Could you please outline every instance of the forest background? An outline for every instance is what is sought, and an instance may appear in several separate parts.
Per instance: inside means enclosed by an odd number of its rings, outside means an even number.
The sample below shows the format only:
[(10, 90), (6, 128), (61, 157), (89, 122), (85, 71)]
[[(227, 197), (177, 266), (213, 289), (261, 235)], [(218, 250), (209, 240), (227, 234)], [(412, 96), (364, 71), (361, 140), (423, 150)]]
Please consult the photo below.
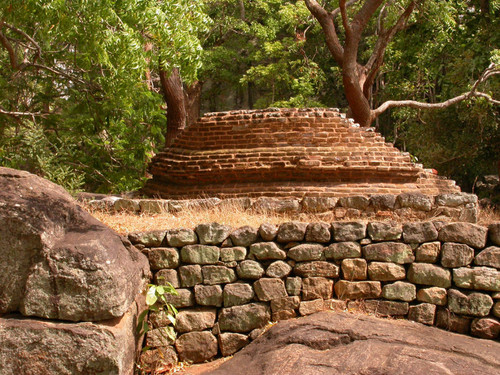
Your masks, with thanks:
[[(336, 107), (349, 112), (342, 71), (325, 42), (325, 31), (307, 7), (312, 1), (254, 0), (199, 1), (181, 0), (0, 0), (0, 165), (31, 171), (73, 190), (109, 193), (137, 190), (145, 182), (147, 165), (152, 156), (174, 137), (177, 131), (202, 113), (245, 108), (290, 107)], [(500, 82), (498, 74), (478, 83), (489, 67), (500, 66), (500, 0), (393, 1), (381, 1), (363, 29), (356, 49), (358, 62), (367, 64), (384, 30), (392, 30), (406, 10), (412, 9), (385, 47), (379, 67), (370, 84), (369, 104), (374, 109), (388, 100), (412, 100), (428, 103), (438, 103), (476, 88), (487, 96), (470, 96), (456, 104), (442, 109), (426, 110), (404, 107), (391, 108), (373, 119), (372, 125), (399, 148), (412, 154), (414, 159), (457, 181), (465, 191), (470, 191), (477, 177), (497, 173), (500, 157), (500, 107), (487, 98), (499, 98)], [(341, 42), (349, 35), (349, 23), (370, 1), (318, 1), (330, 15), (337, 14), (336, 31)], [(345, 5), (340, 15), (333, 10)]]

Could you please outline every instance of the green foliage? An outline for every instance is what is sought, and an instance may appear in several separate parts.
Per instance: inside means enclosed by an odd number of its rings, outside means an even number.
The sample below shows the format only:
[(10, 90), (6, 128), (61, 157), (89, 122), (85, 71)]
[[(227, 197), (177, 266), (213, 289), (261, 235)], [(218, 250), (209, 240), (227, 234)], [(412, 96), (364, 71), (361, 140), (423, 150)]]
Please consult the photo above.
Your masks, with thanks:
[[(170, 283), (166, 282), (166, 285), (162, 285), (148, 284), (148, 287), (146, 291), (146, 300), (145, 300), (147, 307), (138, 317), (137, 332), (140, 335), (147, 333), (151, 328), (148, 321), (149, 312), (157, 312), (155, 313), (163, 312), (166, 314), (166, 318), (174, 325), (176, 324), (176, 316), (178, 312), (174, 306), (168, 302), (167, 297), (169, 295), (178, 295), (178, 293)], [(175, 333), (171, 326), (164, 331), (175, 341)]]
[(201, 47), (199, 36), (206, 31), (210, 21), (203, 11), (203, 2), (183, 0), (126, 0), (116, 1), (0, 0), (1, 31), (6, 37), (15, 53), (17, 66), (12, 65), (6, 48), (0, 48), (0, 108), (6, 111), (36, 115), (0, 115), (0, 165), (26, 169), (42, 175), (73, 190), (84, 188), (91, 191), (114, 192), (137, 189), (143, 184), (147, 164), (154, 152), (163, 145), (166, 123), (162, 97), (149, 79), (160, 66), (167, 71), (178, 66), (187, 82), (195, 80), (201, 63)]
[[(497, 59), (500, 42), (500, 34), (491, 31), (500, 30), (498, 2), (490, 2), (490, 13), (486, 14), (470, 6), (470, 2), (457, 0), (444, 2), (428, 2), (416, 14), (414, 22), (405, 32), (397, 35), (386, 56), (386, 62), (379, 80), (379, 87), (384, 87), (376, 95), (379, 103), (391, 99), (411, 99), (424, 101), (439, 102), (469, 91), (484, 69)], [(436, 168), (439, 173), (454, 178), (463, 189), (470, 190), (477, 177), (486, 174), (497, 173), (497, 162), (500, 158), (500, 114), (497, 108), (480, 97), (443, 110), (419, 111), (406, 108), (400, 108), (383, 115), (379, 120), (380, 128), (389, 140), (394, 140), (399, 147), (416, 155), (428, 167)], [(500, 94), (500, 82), (495, 76), (480, 85), (479, 90), (498, 98)]]

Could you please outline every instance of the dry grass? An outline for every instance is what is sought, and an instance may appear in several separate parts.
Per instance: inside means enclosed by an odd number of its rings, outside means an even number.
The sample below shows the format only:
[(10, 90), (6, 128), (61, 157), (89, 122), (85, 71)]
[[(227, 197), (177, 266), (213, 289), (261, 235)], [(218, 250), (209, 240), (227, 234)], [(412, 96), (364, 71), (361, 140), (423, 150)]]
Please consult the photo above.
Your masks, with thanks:
[[(262, 223), (278, 224), (289, 221), (316, 222), (330, 222), (339, 220), (332, 213), (320, 214), (290, 214), (260, 213), (249, 210), (235, 203), (213, 206), (196, 206), (187, 208), (177, 213), (164, 212), (159, 214), (135, 214), (124, 212), (118, 213), (98, 210), (82, 205), (86, 210), (99, 220), (119, 233), (125, 235), (132, 232), (141, 232), (155, 230), (161, 230), (177, 228), (195, 228), (198, 224), (216, 222), (235, 228), (247, 225), (258, 228)], [(478, 224), (487, 225), (493, 222), (500, 222), (500, 212), (489, 209), (481, 209)], [(344, 217), (340, 220), (354, 220), (352, 218)], [(381, 221), (378, 217), (372, 220)], [(390, 217), (385, 220), (395, 220)]]

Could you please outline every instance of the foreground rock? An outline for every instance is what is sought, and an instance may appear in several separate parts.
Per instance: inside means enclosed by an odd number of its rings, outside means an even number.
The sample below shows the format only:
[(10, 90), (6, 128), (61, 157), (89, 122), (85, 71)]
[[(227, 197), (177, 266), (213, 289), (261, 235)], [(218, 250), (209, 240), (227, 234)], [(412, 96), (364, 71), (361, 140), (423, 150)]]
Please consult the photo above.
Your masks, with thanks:
[(305, 375), (330, 374), (416, 374), (498, 374), (500, 370), (500, 343), (482, 340), (456, 334), (406, 321), (385, 320), (369, 316), (341, 313), (323, 312), (303, 318), (280, 322), (217, 369), (199, 373), (218, 375), (235, 374), (244, 375), (301, 374)]
[(105, 321), (100, 324), (87, 322), (81, 323), (66, 323), (24, 318), (16, 314), (8, 317), (0, 318), (0, 374), (19, 374), (42, 375), (54, 374), (63, 375), (88, 374), (132, 375), (134, 370), (134, 362), (136, 353), (135, 328), (136, 307), (134, 303), (123, 317)]
[(146, 257), (125, 240), (81, 209), (67, 192), (59, 186), (29, 173), (0, 167), (0, 313), (19, 312), (25, 316), (74, 321), (98, 321), (123, 316), (140, 291), (149, 275), (149, 265)]

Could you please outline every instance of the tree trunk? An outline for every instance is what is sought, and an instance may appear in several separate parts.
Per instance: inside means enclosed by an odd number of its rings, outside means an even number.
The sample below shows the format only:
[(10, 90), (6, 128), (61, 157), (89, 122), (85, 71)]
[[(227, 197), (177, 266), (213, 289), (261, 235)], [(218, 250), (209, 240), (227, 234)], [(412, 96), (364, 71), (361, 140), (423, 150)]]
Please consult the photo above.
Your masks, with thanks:
[(203, 83), (199, 81), (197, 81), (192, 84), (184, 87), (184, 96), (185, 106), (187, 114), (187, 126), (191, 125), (198, 119), (200, 115), (201, 101), (201, 95)]
[(343, 82), (346, 98), (349, 104), (349, 111), (348, 115), (363, 127), (370, 126), (375, 117), (372, 112), (368, 98), (363, 94), (363, 87), (364, 77), (360, 77), (357, 67), (355, 62), (345, 62), (342, 70)]
[(164, 98), (167, 105), (167, 129), (165, 143), (165, 148), (170, 147), (177, 136), (186, 127), (188, 118), (185, 103), (184, 91), (180, 75), (178, 69), (174, 68), (169, 77), (164, 70), (160, 69), (160, 79)]

